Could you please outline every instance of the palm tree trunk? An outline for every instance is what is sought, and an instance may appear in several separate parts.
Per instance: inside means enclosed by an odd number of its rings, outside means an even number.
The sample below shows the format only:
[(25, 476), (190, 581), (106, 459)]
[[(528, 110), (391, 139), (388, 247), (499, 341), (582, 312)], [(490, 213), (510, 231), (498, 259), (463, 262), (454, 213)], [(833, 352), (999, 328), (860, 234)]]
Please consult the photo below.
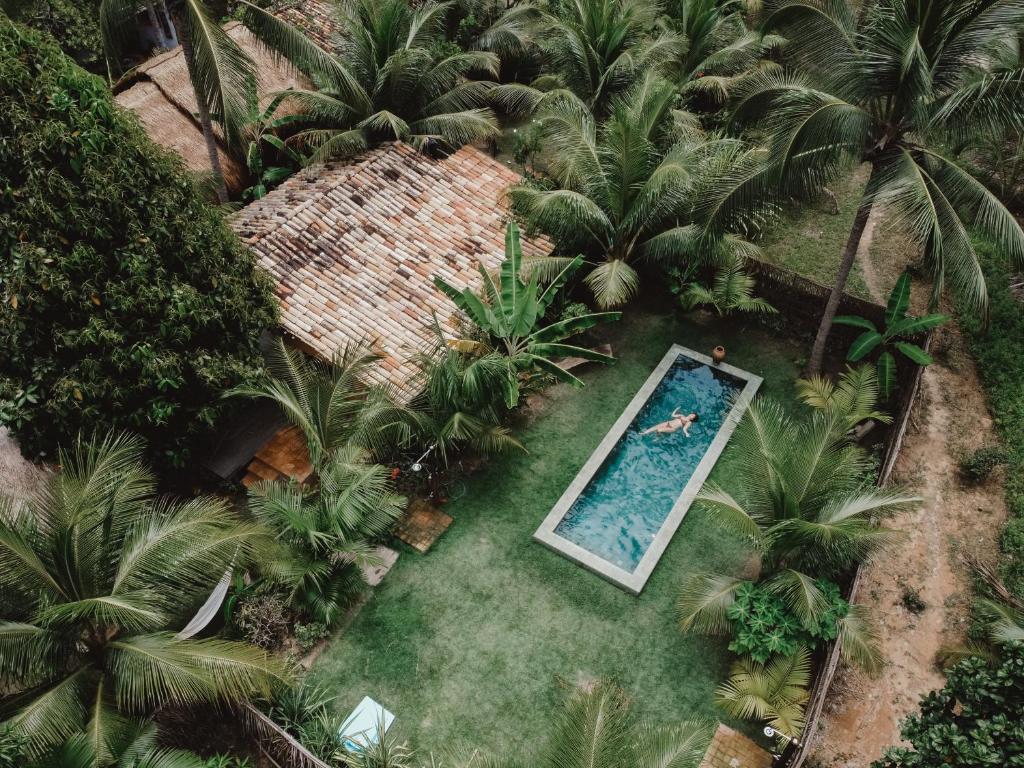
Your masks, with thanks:
[[(826, 344), (854, 261), (871, 212), (873, 202), (870, 192), (872, 185), (870, 177), (856, 214), (842, 256), (840, 266), (832, 289), (818, 328), (805, 375), (810, 376), (819, 374), (822, 367)], [(877, 173), (873, 167), (872, 178)]]
[[(230, 200), (226, 187), (210, 113), (208, 107), (199, 93), (195, 93), (199, 114), (199, 119), (213, 176), (218, 202), (224, 204)], [(194, 69), (194, 58), (190, 40), (187, 34), (183, 34), (181, 26), (175, 17), (175, 33), (181, 45), (190, 79), (190, 81), (195, 82)]]

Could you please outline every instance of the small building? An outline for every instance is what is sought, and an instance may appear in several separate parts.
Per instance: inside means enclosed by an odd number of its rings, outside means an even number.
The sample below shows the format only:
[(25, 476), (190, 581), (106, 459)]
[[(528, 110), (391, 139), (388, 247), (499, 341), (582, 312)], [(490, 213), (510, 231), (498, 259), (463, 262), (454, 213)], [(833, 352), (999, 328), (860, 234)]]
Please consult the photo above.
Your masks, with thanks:
[[(314, 167), (300, 173), (232, 217), (232, 227), (255, 252), (261, 265), (273, 276), (280, 301), (282, 330), (302, 349), (325, 360), (346, 343), (366, 340), (381, 354), (385, 378), (408, 395), (415, 369), (409, 358), (435, 340), (433, 315), (450, 331), (454, 306), (432, 283), (438, 274), (456, 286), (479, 285), (478, 264), (494, 269), (503, 259), (507, 211), (502, 200), (505, 189), (520, 180), (519, 175), (477, 148), (466, 146), (444, 159), (435, 159), (396, 141), (371, 150), (353, 160)], [(545, 239), (522, 240), (525, 258), (548, 255), (552, 246)]]

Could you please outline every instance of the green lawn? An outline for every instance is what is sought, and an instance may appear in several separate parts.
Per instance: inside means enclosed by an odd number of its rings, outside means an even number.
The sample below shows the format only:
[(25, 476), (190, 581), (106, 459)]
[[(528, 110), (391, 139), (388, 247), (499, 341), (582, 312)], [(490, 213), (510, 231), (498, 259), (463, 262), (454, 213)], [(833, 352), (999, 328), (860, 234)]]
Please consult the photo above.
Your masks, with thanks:
[[(673, 608), (680, 574), (691, 569), (741, 570), (745, 560), (742, 546), (713, 529), (696, 509), (690, 511), (640, 598), (633, 597), (532, 541), (532, 533), (670, 344), (676, 342), (704, 351), (721, 342), (729, 349), (728, 361), (765, 377), (763, 390), (792, 404), (792, 383), (804, 348), (753, 325), (707, 318), (701, 324), (633, 309), (609, 335), (620, 362), (609, 368), (594, 367), (585, 372), (586, 390), (554, 387), (519, 433), (530, 452), (493, 461), (469, 478), (467, 495), (447, 507), (456, 522), (426, 556), (408, 550), (343, 634), (334, 638), (309, 674), (337, 695), (337, 712), (345, 714), (365, 695), (370, 695), (397, 714), (396, 729), (424, 756), (457, 745), (477, 746), (502, 755), (520, 754), (545, 734), (565, 686), (597, 678), (615, 680), (634, 697), (636, 712), (658, 722), (715, 715), (712, 692), (727, 670), (727, 653), (718, 641), (682, 636), (674, 625)], [(725, 482), (730, 464), (727, 450), (714, 473)]]
[[(792, 204), (784, 208), (781, 217), (766, 234), (760, 243), (765, 260), (771, 263), (780, 265), (828, 286), (833, 284), (867, 176), (865, 168), (838, 179), (832, 186), (839, 210), (838, 214), (829, 213), (827, 201), (802, 205)], [(871, 298), (862, 276), (860, 263), (855, 262), (846, 287), (846, 291), (862, 298)]]

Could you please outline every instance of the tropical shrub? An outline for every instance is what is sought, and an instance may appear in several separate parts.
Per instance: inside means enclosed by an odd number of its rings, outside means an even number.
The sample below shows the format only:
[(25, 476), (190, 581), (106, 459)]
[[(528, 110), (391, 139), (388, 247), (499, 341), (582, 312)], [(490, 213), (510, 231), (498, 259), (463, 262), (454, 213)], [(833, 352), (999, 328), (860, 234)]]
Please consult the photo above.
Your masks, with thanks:
[(90, 71), (98, 74), (104, 72), (104, 57), (99, 18), (100, 0), (0, 0), (0, 10), (8, 14), (12, 19), (29, 27), (51, 35), (65, 54)]
[(940, 691), (933, 691), (922, 699), (918, 713), (903, 720), (900, 737), (912, 746), (890, 748), (883, 758), (873, 763), (873, 768), (931, 768), (938, 766), (957, 768), (1003, 767), (1024, 765), (1024, 642), (1015, 642), (1006, 646), (1000, 659), (993, 665), (984, 659), (975, 657), (962, 660), (948, 671), (946, 683)]
[(753, 295), (757, 282), (745, 271), (741, 260), (733, 259), (718, 267), (710, 285), (706, 286), (698, 282), (689, 280), (689, 270), (670, 269), (669, 275), (679, 280), (672, 287), (673, 292), (678, 294), (681, 305), (686, 311), (704, 307), (713, 309), (720, 317), (735, 311), (768, 314), (774, 314), (778, 312), (769, 302)]
[[(676, 91), (673, 83), (648, 75), (628, 91), (612, 100), (610, 116), (601, 124), (586, 108), (571, 99), (552, 100), (538, 112), (542, 132), (545, 184), (523, 183), (508, 192), (514, 209), (532, 229), (550, 235), (562, 254), (584, 254), (589, 270), (584, 279), (602, 310), (624, 304), (639, 292), (641, 264), (723, 263), (726, 259), (758, 253), (754, 246), (730, 233), (752, 228), (761, 209), (761, 157), (737, 140), (709, 139), (688, 115), (675, 111)], [(554, 257), (545, 263), (555, 273), (567, 260)], [(545, 261), (530, 266), (543, 269)]]
[(239, 521), (223, 499), (199, 497), (179, 504), (155, 497), (155, 479), (144, 466), (141, 440), (123, 435), (76, 442), (60, 454), (61, 471), (49, 477), (46, 487), (26, 506), (11, 499), (0, 501), (0, 646), (3, 650), (4, 699), (0, 704), (6, 724), (27, 739), (29, 757), (39, 758), (87, 727), (95, 747), (102, 750), (122, 734), (127, 717), (145, 717), (163, 705), (185, 709), (201, 705), (234, 703), (253, 695), (267, 693), (283, 672), (263, 651), (247, 644), (217, 639), (185, 639), (174, 634), (230, 567), (246, 567), (266, 543), (266, 533), (257, 526)]
[(53, 457), (55, 446), (82, 431), (129, 429), (143, 436), (156, 459), (164, 464), (185, 465), (199, 441), (209, 437), (228, 405), (219, 398), (222, 392), (259, 375), (258, 333), (276, 322), (276, 309), (269, 282), (215, 210), (207, 204), (177, 160), (153, 145), (133, 117), (116, 108), (105, 85), (67, 60), (50, 41), (0, 18), (0, 137), (0, 260), (0, 412), (27, 454)]
[(716, 691), (716, 703), (729, 714), (742, 719), (759, 721), (792, 738), (799, 738), (804, 726), (804, 706), (809, 697), (807, 687), (810, 681), (810, 654), (806, 648), (797, 647), (792, 653), (773, 656), (763, 663), (747, 656), (734, 663), (728, 679)]
[(25, 754), (25, 746), (26, 738), (11, 727), (6, 725), (0, 728), (0, 768), (19, 768), (23, 765)]
[(855, 367), (850, 366), (834, 380), (820, 375), (796, 380), (797, 397), (804, 403), (842, 421), (848, 430), (869, 419), (885, 424), (891, 423), (893, 417), (877, 408), (880, 391), (875, 366), (862, 365)]
[(846, 358), (852, 362), (858, 362), (874, 351), (880, 349), (876, 364), (882, 396), (887, 400), (893, 395), (896, 379), (896, 360), (893, 350), (898, 352), (915, 364), (923, 366), (929, 365), (934, 361), (927, 352), (917, 345), (905, 340), (909, 336), (926, 332), (941, 325), (949, 320), (948, 316), (936, 313), (915, 317), (907, 315), (910, 300), (911, 280), (908, 272), (904, 272), (897, 280), (889, 296), (884, 318), (886, 326), (881, 330), (877, 329), (872, 321), (859, 316), (835, 316), (834, 323), (860, 328), (865, 331), (852, 343)]
[(735, 88), (734, 117), (741, 122), (751, 121), (763, 128), (778, 180), (789, 191), (809, 193), (865, 162), (871, 169), (809, 358), (809, 373), (819, 373), (833, 319), (871, 213), (875, 207), (920, 248), (933, 279), (932, 305), (948, 285), (957, 295), (965, 311), (983, 318), (988, 311), (988, 293), (969, 230), (973, 226), (994, 242), (1009, 264), (1024, 266), (1024, 232), (1004, 205), (958, 161), (948, 156), (947, 147), (1021, 125), (1024, 87), (1019, 61), (1007, 58), (1005, 40), (1016, 40), (1024, 17), (1024, 9), (1016, 4), (993, 13), (990, 4), (943, 1), (883, 0), (862, 5), (828, 0), (787, 0), (769, 5), (763, 28), (787, 39), (784, 49), (789, 67), (756, 69)]
[(278, 592), (263, 589), (250, 594), (241, 600), (233, 616), (234, 625), (247, 642), (268, 650), (277, 649), (283, 642), (289, 630), (289, 614), (286, 600)]
[(120, 723), (100, 734), (90, 731), (75, 734), (62, 744), (41, 758), (29, 764), (26, 768), (206, 768), (204, 761), (196, 755), (180, 749), (169, 749), (159, 744), (156, 726), (150, 722), (140, 722), (128, 720)]
[(791, 656), (802, 646), (812, 647), (823, 641), (827, 642), (836, 639), (841, 621), (848, 615), (850, 606), (841, 596), (838, 584), (819, 578), (814, 584), (825, 604), (804, 619), (797, 617), (777, 593), (764, 585), (746, 582), (738, 587), (735, 600), (726, 612), (733, 626), (733, 639), (728, 648), (735, 653), (746, 656), (763, 665), (772, 655)]
[(482, 51), (443, 50), (445, 20), (452, 5), (429, 1), (413, 6), (404, 0), (358, 0), (340, 5), (339, 47), (335, 52), (305, 55), (308, 63), (292, 54), (291, 59), (313, 75), (317, 90), (289, 90), (286, 97), (306, 115), (305, 128), (294, 139), (311, 148), (316, 161), (351, 155), (382, 141), (401, 140), (422, 148), (430, 142), (449, 150), (499, 134), (497, 122), (487, 102), (493, 81), (468, 79), (473, 74), (496, 77), (499, 61), (495, 54)]
[(555, 358), (574, 356), (605, 363), (614, 362), (611, 356), (564, 342), (568, 337), (601, 323), (619, 319), (621, 313), (613, 312), (585, 314), (542, 326), (543, 316), (559, 293), (582, 263), (582, 258), (572, 259), (542, 289), (537, 271), (533, 272), (528, 283), (522, 280), (523, 263), (518, 225), (511, 221), (506, 228), (505, 257), (500, 268), (499, 282), (495, 283), (488, 271), (480, 264), (485, 291), (483, 299), (469, 288), (459, 290), (438, 276), (433, 281), (486, 337), (487, 341), (459, 340), (454, 342), (459, 351), (479, 356), (496, 353), (505, 369), (502, 381), (506, 406), (512, 408), (519, 403), (521, 376), (538, 370), (558, 380), (578, 386), (584, 385), (577, 377), (555, 364)]
[(306, 654), (313, 649), (322, 640), (328, 637), (330, 633), (327, 626), (318, 622), (297, 622), (293, 628), (293, 634), (301, 652)]
[(958, 463), (959, 473), (970, 483), (980, 483), (986, 480), (995, 469), (1006, 464), (1009, 459), (1007, 452), (999, 446), (984, 446), (962, 457)]
[(267, 707), (268, 715), (283, 728), (298, 739), (306, 748), (325, 761), (331, 761), (337, 749), (337, 736), (340, 723), (333, 712), (334, 697), (318, 684), (302, 681), (295, 685), (278, 691)]

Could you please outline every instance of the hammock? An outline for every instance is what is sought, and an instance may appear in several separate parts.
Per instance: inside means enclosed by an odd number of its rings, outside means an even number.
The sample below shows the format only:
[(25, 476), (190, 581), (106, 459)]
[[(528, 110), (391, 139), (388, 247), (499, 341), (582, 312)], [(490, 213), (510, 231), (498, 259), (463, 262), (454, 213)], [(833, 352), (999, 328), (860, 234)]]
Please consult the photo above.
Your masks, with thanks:
[(230, 587), (233, 570), (233, 566), (228, 568), (207, 599), (195, 615), (188, 623), (175, 637), (181, 640), (190, 639), (204, 629), (213, 619), (217, 614)]

